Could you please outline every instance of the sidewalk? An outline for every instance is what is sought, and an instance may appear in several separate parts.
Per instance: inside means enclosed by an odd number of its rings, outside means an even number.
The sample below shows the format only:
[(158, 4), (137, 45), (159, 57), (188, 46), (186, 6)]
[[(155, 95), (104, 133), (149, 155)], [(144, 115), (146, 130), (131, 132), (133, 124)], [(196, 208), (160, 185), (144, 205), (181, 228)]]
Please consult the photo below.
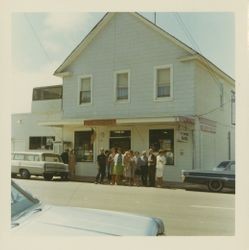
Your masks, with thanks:
[[(178, 189), (182, 189), (186, 188), (186, 184), (185, 184), (181, 182), (174, 182), (166, 181), (168, 182), (163, 182), (163, 186), (161, 188)], [(95, 181), (95, 177), (91, 176), (75, 176), (69, 179), (70, 181), (83, 182), (94, 183)], [(108, 184), (105, 179), (104, 184), (104, 185), (108, 185)]]

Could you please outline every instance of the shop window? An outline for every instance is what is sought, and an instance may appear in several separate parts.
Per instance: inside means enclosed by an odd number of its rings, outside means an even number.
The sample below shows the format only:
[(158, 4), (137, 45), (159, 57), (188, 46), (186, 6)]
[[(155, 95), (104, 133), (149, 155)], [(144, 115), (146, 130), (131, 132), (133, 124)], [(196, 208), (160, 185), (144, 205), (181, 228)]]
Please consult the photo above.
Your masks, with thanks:
[(166, 154), (167, 165), (174, 165), (174, 130), (172, 129), (152, 129), (154, 130), (149, 130), (149, 142), (150, 148), (151, 148), (156, 152), (158, 152), (160, 149), (165, 150)]
[(126, 100), (126, 102), (129, 98), (129, 76), (128, 72), (123, 72), (121, 73), (116, 73), (116, 100), (119, 101)]
[(162, 98), (171, 97), (172, 89), (172, 68), (169, 66), (165, 66), (161, 67), (157, 67), (155, 70), (155, 98), (158, 99)]
[(122, 148), (120, 149), (124, 152), (130, 149), (131, 149), (131, 131), (129, 130), (117, 130), (113, 131), (110, 131), (110, 148)]
[(93, 160), (93, 148), (94, 132), (92, 131), (77, 131), (79, 132), (75, 132), (75, 148), (77, 160), (79, 162), (92, 162)]
[(33, 137), (29, 137), (29, 149), (32, 150), (45, 150), (43, 149), (49, 150), (53, 150), (53, 142), (55, 141), (55, 137), (51, 136), (37, 136)]
[(80, 83), (80, 98), (79, 103), (82, 104), (91, 103), (91, 93), (92, 89), (91, 84), (91, 77), (87, 77), (85, 78), (81, 78)]

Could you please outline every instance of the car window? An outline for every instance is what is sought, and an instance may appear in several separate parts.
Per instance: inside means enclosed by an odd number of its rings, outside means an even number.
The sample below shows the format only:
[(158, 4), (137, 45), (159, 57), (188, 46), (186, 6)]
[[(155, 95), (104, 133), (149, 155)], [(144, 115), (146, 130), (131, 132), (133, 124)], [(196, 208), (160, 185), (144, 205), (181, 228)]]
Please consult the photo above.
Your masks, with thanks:
[(24, 154), (15, 154), (14, 156), (14, 160), (24, 160)]
[(228, 162), (226, 161), (224, 161), (220, 163), (217, 167), (218, 168), (225, 168), (227, 166)]
[(12, 185), (11, 188), (11, 217), (17, 216), (17, 215), (22, 213), (26, 210), (30, 208), (39, 202), (38, 200), (33, 198), (24, 191), (20, 189), (20, 190), (16, 187)]
[(235, 171), (235, 164), (236, 163), (230, 165), (230, 170)]
[(39, 161), (39, 155), (34, 155), (34, 161)]
[(34, 155), (25, 155), (24, 159), (27, 161), (34, 161)]
[(61, 162), (61, 159), (59, 155), (53, 154), (43, 154), (43, 161), (50, 162)]

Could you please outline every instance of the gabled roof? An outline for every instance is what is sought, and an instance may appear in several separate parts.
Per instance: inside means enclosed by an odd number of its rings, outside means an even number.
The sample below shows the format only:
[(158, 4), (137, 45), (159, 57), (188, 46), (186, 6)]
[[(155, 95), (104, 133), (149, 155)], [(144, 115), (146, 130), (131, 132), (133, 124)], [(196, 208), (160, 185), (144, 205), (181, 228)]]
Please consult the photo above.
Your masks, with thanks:
[[(215, 65), (202, 55), (166, 31), (153, 23), (138, 13), (136, 12), (127, 12), (139, 19), (151, 28), (159, 33), (177, 45), (185, 50), (190, 53), (190, 56), (180, 60), (184, 61), (197, 59), (213, 70), (214, 70), (219, 74), (224, 76), (228, 80), (233, 83), (234, 79), (232, 78)], [(69, 55), (64, 61), (56, 70), (53, 75), (60, 76), (65, 76), (69, 74), (69, 72), (63, 72), (63, 70), (71, 64), (81, 53), (87, 46), (95, 37), (103, 27), (107, 25), (114, 15), (119, 14), (115, 12), (107, 12), (103, 17), (94, 27), (88, 34), (79, 44)]]

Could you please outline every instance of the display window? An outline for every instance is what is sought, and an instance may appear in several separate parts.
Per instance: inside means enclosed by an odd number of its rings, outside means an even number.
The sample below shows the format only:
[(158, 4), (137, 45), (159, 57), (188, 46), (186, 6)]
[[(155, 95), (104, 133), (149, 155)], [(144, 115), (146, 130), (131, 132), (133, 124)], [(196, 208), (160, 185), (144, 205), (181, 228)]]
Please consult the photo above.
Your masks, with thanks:
[(174, 129), (153, 129), (149, 130), (149, 142), (150, 148), (151, 148), (156, 152), (158, 152), (160, 149), (165, 151), (166, 161), (167, 161), (166, 165), (174, 165)]
[(120, 149), (124, 152), (130, 149), (131, 147), (131, 131), (129, 130), (117, 130), (113, 131), (110, 131), (110, 148), (122, 148)]
[(91, 131), (78, 131), (76, 132), (75, 133), (75, 149), (77, 162), (92, 162), (93, 160), (93, 142), (92, 138), (93, 136), (93, 132)]
[(32, 150), (45, 150), (43, 149), (49, 150), (53, 150), (53, 142), (55, 141), (55, 137), (53, 136), (33, 136), (29, 137), (29, 149)]

